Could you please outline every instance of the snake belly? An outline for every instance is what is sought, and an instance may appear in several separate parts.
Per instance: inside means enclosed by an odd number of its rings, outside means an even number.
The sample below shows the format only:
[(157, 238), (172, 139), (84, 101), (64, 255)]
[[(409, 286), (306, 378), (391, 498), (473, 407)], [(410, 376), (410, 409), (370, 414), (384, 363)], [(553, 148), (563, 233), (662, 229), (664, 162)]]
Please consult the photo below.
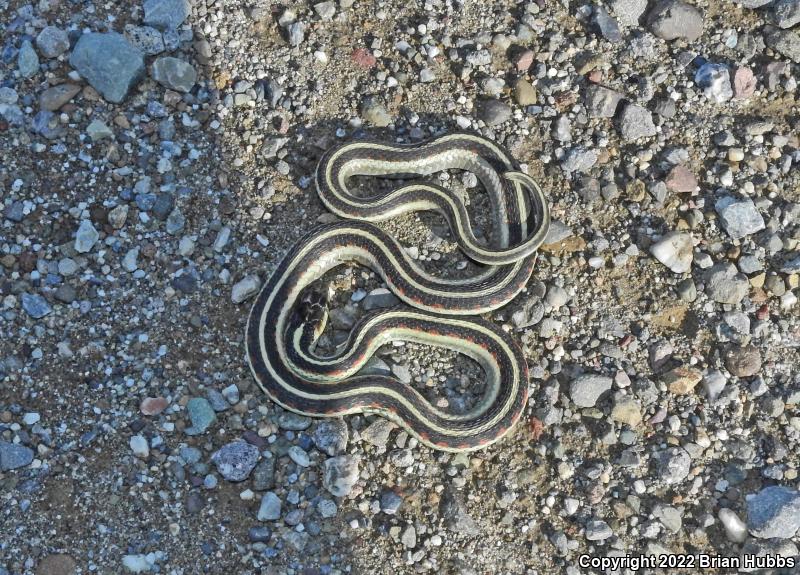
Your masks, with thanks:
[[(527, 401), (528, 375), (526, 360), (514, 340), (496, 325), (473, 316), (504, 306), (524, 288), (535, 265), (535, 251), (545, 238), (550, 222), (546, 199), (536, 183), (523, 173), (509, 153), (490, 140), (477, 135), (460, 133), (443, 136), (421, 144), (407, 145), (355, 142), (335, 147), (321, 158), (315, 176), (318, 193), (329, 210), (347, 220), (317, 228), (300, 239), (285, 255), (258, 294), (247, 323), (246, 342), (248, 363), (258, 384), (273, 401), (294, 412), (311, 416), (340, 416), (357, 413), (377, 413), (393, 421), (423, 443), (437, 450), (462, 451), (484, 447), (502, 438), (520, 418)], [(368, 313), (357, 322), (344, 346), (331, 356), (322, 358), (311, 351), (308, 341), (309, 325), (297, 320), (296, 305), (308, 287), (334, 267), (355, 263), (369, 267), (381, 277), (392, 292), (408, 306)], [(469, 411), (455, 415), (437, 408), (415, 389), (392, 377), (357, 373), (379, 347), (396, 339), (449, 348), (472, 358), (483, 368), (487, 379), (486, 392)], [(475, 276), (456, 280), (435, 277), (421, 269), (396, 240), (370, 222), (417, 210), (436, 210), (447, 219), (463, 250), (471, 259), (487, 265)], [(365, 198), (353, 195), (346, 184), (355, 175), (385, 176), (412, 174), (422, 176), (453, 168), (473, 171), (489, 193), (496, 234), (495, 245), (487, 248), (474, 237), (464, 201), (450, 190), (429, 182), (417, 182)]]

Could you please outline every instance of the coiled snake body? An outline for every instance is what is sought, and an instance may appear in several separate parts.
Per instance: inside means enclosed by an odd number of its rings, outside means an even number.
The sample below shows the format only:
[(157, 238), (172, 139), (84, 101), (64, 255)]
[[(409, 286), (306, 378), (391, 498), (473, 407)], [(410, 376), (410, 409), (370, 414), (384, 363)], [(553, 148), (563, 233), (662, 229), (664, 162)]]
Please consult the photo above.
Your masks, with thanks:
[[(396, 422), (422, 442), (438, 450), (459, 451), (481, 448), (501, 438), (518, 421), (527, 402), (528, 371), (522, 352), (510, 336), (490, 322), (472, 317), (504, 306), (523, 289), (533, 271), (537, 250), (546, 236), (550, 220), (546, 199), (537, 184), (521, 170), (508, 152), (490, 140), (478, 135), (455, 133), (414, 145), (379, 144), (372, 142), (351, 142), (331, 149), (320, 159), (315, 176), (317, 190), (326, 208), (346, 220), (319, 228), (301, 238), (280, 262), (257, 297), (248, 320), (246, 336), (247, 358), (255, 379), (273, 401), (294, 412), (312, 416), (338, 416), (356, 413), (377, 413)], [(451, 348), (472, 358), (485, 370), (487, 382), (485, 395), (465, 414), (442, 412), (410, 386), (388, 376), (357, 374), (379, 347), (396, 339)], [(367, 266), (379, 274), (393, 293), (410, 307), (372, 311), (356, 323), (346, 344), (332, 357), (314, 355), (312, 348), (326, 321), (325, 301), (309, 301), (307, 287), (332, 268), (353, 262)], [(395, 239), (370, 223), (418, 210), (436, 210), (446, 218), (466, 256), (485, 265), (477, 275), (461, 280), (434, 277), (420, 268)], [(352, 176), (429, 175), (449, 168), (473, 171), (489, 194), (497, 245), (488, 248), (475, 238), (463, 199), (453, 192), (430, 182), (416, 182), (365, 198), (354, 195), (346, 185)]]

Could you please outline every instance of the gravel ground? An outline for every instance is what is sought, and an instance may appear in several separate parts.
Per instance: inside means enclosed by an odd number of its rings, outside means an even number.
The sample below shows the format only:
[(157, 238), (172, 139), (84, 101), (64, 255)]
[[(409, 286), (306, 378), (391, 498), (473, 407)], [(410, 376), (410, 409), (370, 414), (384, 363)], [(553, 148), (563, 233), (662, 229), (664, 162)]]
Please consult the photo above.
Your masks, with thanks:
[[(132, 3), (83, 0), (0, 1), (0, 575), (96, 573), (251, 573), (255, 574), (432, 573), (478, 574), (730, 572), (799, 573), (800, 487), (800, 285), (800, 0), (477, 1), (342, 0), (280, 5), (207, 0), (136, 0)], [(369, 136), (410, 143), (456, 129), (475, 130), (506, 145), (546, 190), (555, 222), (527, 291), (490, 317), (513, 332), (528, 356), (532, 401), (514, 434), (487, 450), (457, 456), (431, 451), (378, 417), (312, 421), (274, 407), (252, 382), (244, 357), (243, 334), (250, 299), (289, 245), (321, 221), (330, 221), (310, 184), (316, 160), (333, 143)], [(465, 410), (483, 392), (480, 368), (451, 352), (398, 342), (380, 351), (369, 367), (417, 387), (444, 409)], [(456, 276), (477, 269), (460, 255), (442, 219), (421, 213), (385, 225), (431, 273)], [(336, 344), (363, 311), (395, 303), (371, 271), (353, 266), (332, 272), (333, 322), (321, 345)], [(484, 237), (484, 197), (469, 174), (447, 173), (439, 179), (469, 195)], [(730, 560), (759, 557), (764, 570), (744, 563), (728, 571), (702, 569), (683, 555)], [(591, 566), (591, 559), (644, 555), (669, 568)]]

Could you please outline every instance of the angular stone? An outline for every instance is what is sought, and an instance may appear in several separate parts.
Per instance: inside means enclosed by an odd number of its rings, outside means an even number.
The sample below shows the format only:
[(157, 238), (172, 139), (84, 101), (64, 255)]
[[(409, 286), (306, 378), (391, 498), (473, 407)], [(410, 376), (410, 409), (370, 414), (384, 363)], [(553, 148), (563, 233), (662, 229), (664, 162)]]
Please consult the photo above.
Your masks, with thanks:
[(69, 60), (70, 64), (107, 100), (114, 103), (122, 102), (132, 87), (144, 76), (145, 70), (142, 52), (130, 44), (121, 34), (111, 32), (107, 33), (85, 33), (78, 41)]
[(648, 25), (653, 34), (667, 41), (682, 38), (691, 42), (696, 40), (702, 35), (703, 27), (703, 17), (701, 12), (694, 6), (680, 0), (662, 0), (650, 13), (648, 17)]
[(34, 455), (33, 450), (26, 446), (5, 441), (0, 440), (0, 471), (8, 471), (29, 465), (33, 461)]
[(38, 35), (36, 39), (36, 45), (40, 52), (47, 58), (56, 58), (70, 48), (69, 38), (67, 32), (55, 26), (46, 26)]
[(584, 408), (593, 407), (596, 403), (600, 396), (611, 388), (612, 382), (611, 378), (597, 374), (587, 373), (579, 376), (570, 383), (569, 394), (573, 403), (580, 408)]
[(680, 232), (670, 232), (664, 236), (661, 240), (651, 246), (650, 251), (653, 256), (660, 262), (669, 268), (672, 272), (680, 274), (690, 271), (693, 258), (693, 243), (691, 234)]
[(343, 497), (349, 494), (358, 479), (360, 458), (353, 455), (344, 455), (327, 459), (324, 464), (323, 475), (323, 485), (333, 495), (339, 497)]
[(259, 510), (257, 514), (257, 519), (260, 521), (273, 521), (279, 519), (281, 515), (281, 511), (282, 503), (279, 497), (273, 492), (267, 492), (262, 498)]
[(757, 80), (751, 69), (747, 67), (739, 67), (734, 71), (733, 86), (734, 97), (738, 99), (748, 98), (754, 94), (757, 84)]
[(653, 121), (651, 112), (644, 108), (634, 104), (628, 103), (624, 107), (617, 120), (618, 129), (623, 139), (627, 141), (634, 141), (643, 138), (654, 136), (657, 132), (655, 125)]
[(622, 396), (614, 402), (611, 414), (611, 418), (615, 421), (629, 425), (631, 427), (635, 427), (641, 423), (642, 419), (641, 407), (638, 401), (631, 397), (627, 396)]
[(747, 278), (743, 274), (739, 273), (734, 265), (728, 262), (721, 262), (711, 267), (706, 273), (705, 281), (706, 283), (705, 290), (710, 299), (716, 302), (726, 304), (737, 304), (749, 293), (749, 284)]
[(662, 379), (671, 393), (678, 395), (685, 395), (691, 393), (702, 378), (702, 373), (698, 370), (690, 367), (682, 366), (672, 369), (663, 375)]
[(623, 95), (611, 89), (595, 84), (591, 84), (586, 89), (584, 96), (585, 105), (589, 116), (593, 118), (610, 118), (615, 115), (619, 104), (623, 97)]
[(40, 294), (35, 294), (23, 293), (21, 297), (21, 302), (23, 308), (29, 316), (35, 319), (40, 319), (51, 313), (52, 309), (45, 299)]
[(730, 196), (726, 196), (717, 200), (715, 204), (715, 209), (720, 217), (720, 221), (726, 232), (734, 239), (740, 239), (764, 229), (765, 223), (763, 218), (755, 206), (752, 200), (748, 198), (738, 199)]
[(665, 180), (666, 188), (678, 193), (692, 193), (696, 191), (698, 184), (697, 179), (693, 172), (681, 164), (673, 167)]
[(723, 64), (709, 63), (700, 66), (695, 75), (695, 82), (698, 87), (702, 89), (705, 96), (709, 99), (718, 103), (722, 103), (729, 100), (733, 97), (733, 92), (730, 79), (730, 72), (727, 66)]
[(153, 64), (152, 71), (153, 79), (162, 85), (168, 88), (179, 92), (188, 93), (196, 83), (197, 77), (196, 71), (192, 65), (182, 60), (172, 57), (159, 57)]
[(782, 29), (790, 28), (800, 23), (800, 0), (777, 0), (770, 6), (770, 16), (773, 22)]
[(129, 23), (125, 28), (125, 35), (131, 44), (140, 50), (146, 55), (150, 56), (160, 54), (166, 50), (162, 34), (159, 30), (149, 26), (135, 26)]
[(756, 494), (747, 496), (747, 522), (750, 533), (755, 537), (763, 539), (788, 539), (794, 536), (800, 529), (800, 492), (787, 487), (774, 485), (763, 489)]
[(521, 78), (516, 81), (514, 88), (514, 96), (517, 103), (521, 106), (526, 106), (535, 105), (538, 100), (538, 95), (535, 87), (526, 80)]
[(238, 304), (243, 302), (258, 293), (261, 286), (261, 281), (259, 277), (255, 275), (248, 275), (233, 286), (231, 296), (232, 302)]
[(658, 476), (662, 480), (669, 485), (681, 482), (688, 476), (691, 464), (691, 457), (685, 449), (678, 447), (673, 447), (657, 453), (655, 458)]
[(217, 467), (218, 472), (228, 481), (235, 482), (241, 482), (248, 478), (255, 467), (260, 456), (259, 448), (244, 441), (239, 440), (226, 444), (213, 454), (211, 460)]
[(177, 29), (185, 20), (189, 14), (191, 6), (189, 0), (145, 0), (143, 4), (144, 12), (144, 23), (162, 30)]
[(495, 99), (490, 99), (482, 102), (478, 108), (478, 117), (485, 122), (487, 126), (496, 126), (506, 121), (511, 117), (512, 111), (510, 107), (505, 103)]
[(784, 30), (771, 26), (764, 27), (764, 38), (767, 45), (796, 63), (800, 63), (800, 35), (790, 30)]
[(90, 251), (99, 239), (99, 232), (94, 227), (90, 220), (82, 220), (77, 231), (74, 246), (75, 250), (80, 253), (86, 253)]
[(37, 54), (30, 41), (26, 39), (22, 44), (18, 53), (17, 62), (19, 73), (25, 79), (33, 77), (39, 70), (40, 62)]

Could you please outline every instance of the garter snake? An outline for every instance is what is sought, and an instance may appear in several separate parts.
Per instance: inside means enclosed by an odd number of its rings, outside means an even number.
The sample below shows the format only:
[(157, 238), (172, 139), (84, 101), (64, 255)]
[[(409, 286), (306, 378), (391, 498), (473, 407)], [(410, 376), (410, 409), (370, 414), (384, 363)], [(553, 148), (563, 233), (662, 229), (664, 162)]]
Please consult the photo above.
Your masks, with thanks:
[[(474, 317), (508, 304), (525, 286), (535, 265), (535, 250), (542, 244), (549, 227), (549, 208), (541, 190), (506, 150), (483, 136), (459, 132), (414, 145), (385, 144), (358, 141), (339, 145), (323, 154), (314, 176), (318, 194), (327, 208), (345, 220), (321, 226), (302, 237), (286, 254), (259, 292), (248, 319), (246, 337), (248, 363), (258, 384), (273, 401), (294, 412), (312, 416), (338, 416), (356, 413), (377, 413), (394, 421), (425, 444), (442, 451), (472, 450), (493, 443), (507, 433), (520, 417), (527, 401), (528, 373), (524, 355), (510, 336), (493, 323)], [(473, 358), (486, 372), (487, 384), (483, 397), (465, 413), (451, 414), (432, 405), (422, 394), (391, 376), (358, 374), (379, 346), (395, 340), (402, 340), (449, 348)], [(372, 268), (399, 299), (409, 306), (369, 312), (356, 323), (346, 343), (331, 356), (316, 355), (313, 347), (327, 320), (326, 298), (315, 300), (308, 287), (329, 270), (353, 262)], [(419, 210), (435, 210), (445, 217), (466, 256), (485, 266), (477, 275), (459, 279), (439, 278), (425, 272), (390, 235), (371, 223)], [(474, 172), (489, 195), (495, 238), (491, 248), (476, 239), (463, 199), (450, 189), (425, 181), (416, 181), (362, 198), (347, 188), (353, 176), (427, 176), (450, 168)]]

